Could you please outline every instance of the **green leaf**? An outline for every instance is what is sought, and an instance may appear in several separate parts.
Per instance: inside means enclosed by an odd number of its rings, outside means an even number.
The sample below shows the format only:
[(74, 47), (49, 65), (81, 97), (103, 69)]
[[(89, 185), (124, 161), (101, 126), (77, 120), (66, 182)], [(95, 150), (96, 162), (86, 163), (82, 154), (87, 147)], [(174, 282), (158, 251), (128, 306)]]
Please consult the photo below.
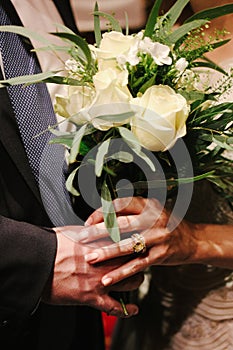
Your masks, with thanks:
[(121, 122), (125, 121), (130, 118), (134, 116), (136, 114), (132, 111), (129, 111), (131, 112), (127, 112), (118, 114), (112, 114), (102, 115), (95, 117), (97, 118), (108, 121), (113, 122)]
[(81, 49), (85, 56), (87, 61), (87, 66), (90, 67), (92, 62), (92, 57), (91, 52), (87, 43), (85, 39), (84, 39), (80, 36), (76, 34), (72, 34), (65, 32), (53, 32), (55, 33), (50, 33), (56, 36), (69, 41), (74, 44)]
[(42, 73), (29, 75), (20, 76), (12, 78), (6, 80), (2, 80), (0, 81), (0, 85), (1, 89), (3, 87), (15, 85), (24, 84), (29, 84), (38, 83), (53, 77), (55, 74), (59, 72), (60, 71), (50, 71)]
[(124, 127), (119, 127), (118, 129), (123, 139), (132, 150), (137, 153), (141, 151), (141, 146), (138, 140), (131, 131)]
[(229, 74), (223, 69), (213, 62), (209, 61), (210, 62), (197, 61), (195, 62), (193, 62), (192, 65), (194, 67), (203, 67), (215, 70), (225, 75)]
[(114, 17), (107, 13), (99, 11), (94, 11), (94, 16), (100, 16), (108, 20), (110, 23), (113, 31), (122, 32), (122, 29), (118, 20), (117, 21)]
[(80, 86), (84, 86), (85, 84), (85, 83), (76, 79), (71, 78), (62, 76), (55, 76), (43, 80), (43, 82), (48, 83), (52, 83), (65, 85)]
[(128, 152), (122, 151), (118, 151), (120, 152), (117, 152), (109, 156), (110, 159), (120, 160), (118, 161), (125, 163), (129, 163), (133, 162), (134, 158), (132, 154)]
[(122, 127), (118, 127), (119, 131), (123, 139), (130, 148), (141, 158), (148, 164), (152, 171), (154, 171), (156, 170), (154, 165), (153, 163), (147, 155), (143, 152), (142, 152), (140, 143), (139, 142), (132, 132), (126, 128)]
[(33, 39), (44, 44), (48, 45), (52, 44), (51, 41), (50, 41), (39, 34), (37, 33), (39, 32), (35, 32), (25, 27), (12, 25), (6, 25), (4, 26), (0, 26), (0, 32), (8, 32), (13, 33), (26, 37), (30, 39)]
[(72, 147), (73, 141), (74, 136), (70, 134), (68, 135), (63, 135), (55, 137), (49, 141), (49, 144), (61, 144), (65, 146), (69, 149)]
[(127, 12), (125, 12), (125, 35), (129, 35), (129, 21)]
[(233, 146), (231, 146), (231, 145), (227, 143), (227, 141), (225, 137), (218, 136), (214, 136), (213, 138), (213, 142), (215, 142), (217, 146), (218, 146), (227, 150), (232, 151), (233, 151)]
[(207, 20), (196, 20), (189, 23), (187, 23), (181, 26), (177, 29), (171, 34), (168, 35), (165, 39), (170, 45), (174, 44), (179, 40), (185, 36), (191, 31), (194, 29), (198, 28), (207, 23)]
[(64, 25), (59, 23), (55, 23), (56, 28), (57, 28), (62, 32), (64, 32), (75, 35), (77, 34), (74, 32), (68, 27)]
[(144, 94), (145, 91), (150, 87), (155, 84), (156, 75), (153, 75), (150, 79), (143, 84), (139, 90), (140, 93)]
[(179, 89), (177, 92), (178, 92), (188, 101), (202, 101), (204, 100), (205, 94), (202, 92), (197, 91), (195, 90), (191, 90), (191, 91)]
[(169, 19), (169, 27), (172, 28), (172, 27), (177, 21), (182, 12), (185, 7), (189, 2), (189, 0), (177, 0), (175, 3), (165, 15), (165, 17)]
[(144, 36), (145, 37), (149, 37), (151, 38), (153, 34), (155, 25), (156, 24), (159, 13), (159, 11), (161, 4), (163, 0), (156, 0), (149, 15), (145, 29)]
[(74, 178), (79, 168), (78, 166), (76, 169), (74, 169), (68, 177), (66, 181), (66, 187), (69, 192), (73, 195), (75, 196), (79, 196), (81, 194), (74, 188), (73, 183)]
[(107, 228), (111, 238), (114, 242), (119, 242), (120, 240), (120, 231), (118, 225), (117, 218), (114, 207), (112, 201), (111, 194), (106, 183), (107, 182), (104, 182), (101, 189), (101, 197), (102, 209), (104, 218), (104, 222), (106, 227)]
[(198, 12), (190, 17), (185, 21), (185, 23), (193, 21), (193, 20), (202, 19), (212, 20), (212, 19), (220, 17), (228, 14), (233, 13), (233, 4), (229, 4), (221, 6), (211, 8)]
[(98, 13), (98, 4), (96, 1), (95, 5), (94, 10), (94, 30), (96, 46), (99, 47), (101, 42), (101, 37), (100, 20), (99, 15), (95, 14), (97, 11)]
[(109, 138), (100, 145), (97, 152), (95, 164), (95, 173), (97, 177), (100, 177), (101, 175), (104, 163), (104, 159), (108, 151), (110, 142), (111, 139)]
[(211, 172), (204, 173), (193, 177), (185, 178), (172, 179), (162, 180), (158, 180), (140, 181), (132, 183), (129, 186), (128, 184), (122, 187), (117, 188), (117, 191), (127, 190), (132, 188), (132, 184), (134, 188), (139, 190), (151, 188), (149, 189), (156, 189), (165, 187), (170, 186), (177, 186), (181, 184), (186, 184), (191, 183), (205, 179), (209, 179), (209, 177), (213, 176), (215, 172), (216, 171), (209, 171)]
[(75, 136), (73, 140), (73, 141), (69, 157), (69, 163), (71, 163), (75, 162), (76, 158), (79, 153), (80, 145), (83, 136), (84, 136), (87, 125), (88, 124), (84, 124), (78, 131)]
[(213, 50), (222, 46), (226, 44), (231, 41), (231, 39), (227, 39), (225, 40), (224, 40), (214, 43), (211, 44)]

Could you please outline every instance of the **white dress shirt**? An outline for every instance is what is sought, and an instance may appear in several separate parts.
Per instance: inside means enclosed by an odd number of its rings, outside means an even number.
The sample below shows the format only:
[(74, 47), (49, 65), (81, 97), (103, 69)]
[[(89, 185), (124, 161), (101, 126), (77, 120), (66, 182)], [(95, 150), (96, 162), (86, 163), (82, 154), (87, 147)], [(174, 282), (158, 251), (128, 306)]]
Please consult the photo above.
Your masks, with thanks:
[[(99, 10), (106, 13), (110, 14), (114, 14), (115, 18), (121, 23), (122, 28), (125, 28), (126, 21), (125, 20), (125, 13), (127, 13), (129, 23), (129, 27), (134, 29), (139, 27), (144, 26), (146, 14), (144, 0), (98, 0)], [(89, 31), (93, 31), (94, 27), (93, 20), (93, 14), (94, 7), (96, 0), (71, 0), (71, 3), (78, 27), (81, 32)], [(106, 21), (101, 18), (101, 26), (103, 30), (106, 29)]]
[[(52, 0), (41, 0), (37, 1), (33, 0), (11, 0), (24, 26), (40, 34), (54, 43), (61, 43), (60, 39), (48, 33), (56, 31), (56, 24), (64, 24)], [(38, 51), (37, 55), (43, 72), (44, 71), (62, 68), (63, 64), (56, 54), (55, 54), (50, 51)], [(63, 88), (62, 86), (55, 84), (47, 84), (52, 100), (54, 100), (55, 94), (62, 92)], [(33, 39), (30, 40), (35, 48), (43, 47), (43, 44)], [(67, 57), (59, 52), (59, 57), (65, 60)]]

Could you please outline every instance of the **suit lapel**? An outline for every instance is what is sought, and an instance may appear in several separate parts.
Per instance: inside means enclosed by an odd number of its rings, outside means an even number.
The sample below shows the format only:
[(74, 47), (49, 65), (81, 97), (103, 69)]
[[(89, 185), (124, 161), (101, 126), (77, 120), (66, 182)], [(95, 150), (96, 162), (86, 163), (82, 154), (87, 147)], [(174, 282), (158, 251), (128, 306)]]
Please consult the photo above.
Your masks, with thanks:
[(53, 0), (53, 1), (56, 6), (65, 25), (71, 29), (73, 31), (78, 34), (80, 34), (77, 28), (73, 14), (70, 3), (70, 1), (62, 0)]
[[(0, 110), (0, 121), (1, 125), (0, 130), (0, 140), (15, 164), (18, 170), (25, 180), (37, 199), (41, 203), (40, 193), (30, 167), (27, 156), (24, 149), (16, 122), (13, 110), (8, 96), (7, 89), (3, 88), (0, 88), (0, 99), (1, 103)], [(78, 33), (78, 29), (77, 29), (69, 2), (62, 0), (53, 0), (65, 24), (71, 28), (74, 32)], [(11, 13), (16, 11), (10, 1), (4, 3), (7, 8), (5, 9)], [(19, 17), (16, 25), (22, 25)], [(0, 80), (4, 79), (0, 68)]]

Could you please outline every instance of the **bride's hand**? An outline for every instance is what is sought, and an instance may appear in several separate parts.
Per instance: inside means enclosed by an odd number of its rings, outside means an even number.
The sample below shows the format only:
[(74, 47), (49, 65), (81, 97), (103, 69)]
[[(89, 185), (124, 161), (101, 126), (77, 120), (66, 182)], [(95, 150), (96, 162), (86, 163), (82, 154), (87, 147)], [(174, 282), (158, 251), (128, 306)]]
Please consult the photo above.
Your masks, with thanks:
[[(130, 198), (121, 198), (114, 201), (114, 205), (118, 216), (118, 222), (123, 238), (120, 242), (96, 249), (93, 253), (85, 256), (86, 261), (93, 264), (121, 256), (128, 255), (133, 257), (129, 261), (120, 267), (109, 273), (102, 279), (104, 285), (115, 283), (123, 279), (146, 269), (148, 266), (156, 264), (163, 265), (177, 265), (195, 262), (196, 253), (198, 245), (198, 240), (195, 236), (195, 226), (185, 221), (178, 223), (174, 217), (170, 216), (169, 212), (164, 209), (156, 199), (146, 199), (137, 197)], [(86, 242), (108, 235), (103, 220), (101, 208), (93, 213), (87, 221), (89, 236), (85, 236), (85, 230), (82, 234), (82, 239)], [(140, 247), (140, 238), (143, 240), (141, 244), (145, 243), (146, 249), (144, 253), (134, 253), (134, 246), (136, 241), (128, 235), (136, 232), (141, 234), (135, 236), (139, 238), (139, 249)]]

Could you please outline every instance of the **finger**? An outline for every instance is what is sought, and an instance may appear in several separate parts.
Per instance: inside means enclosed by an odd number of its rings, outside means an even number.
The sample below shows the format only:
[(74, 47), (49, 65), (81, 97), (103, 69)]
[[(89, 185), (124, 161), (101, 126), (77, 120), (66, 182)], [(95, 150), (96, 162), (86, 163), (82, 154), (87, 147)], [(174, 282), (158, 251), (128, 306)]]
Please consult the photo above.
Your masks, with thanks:
[(104, 297), (99, 300), (98, 301), (97, 308), (106, 313), (110, 315), (122, 318), (128, 318), (133, 316), (137, 314), (139, 310), (137, 305), (133, 304), (126, 304), (124, 309), (121, 303), (117, 300), (109, 295), (105, 295)]
[(142, 271), (144, 271), (150, 266), (155, 264), (158, 265), (167, 265), (166, 261), (168, 257), (168, 244), (163, 244), (158, 246), (154, 247), (145, 253), (146, 254), (140, 255), (134, 259), (129, 261), (121, 266), (103, 276), (101, 280), (102, 284), (106, 287), (112, 286), (112, 285), (120, 282), (121, 281)]
[[(119, 216), (117, 219), (117, 224), (122, 235), (129, 232), (147, 230), (157, 225), (158, 220), (162, 220), (161, 217), (161, 213), (162, 209), (157, 211), (153, 208), (148, 206), (147, 210), (142, 213), (143, 214), (137, 215)], [(79, 233), (79, 242), (86, 243), (94, 241), (109, 237), (109, 233), (104, 222), (102, 222), (97, 224), (83, 228)], [(164, 221), (163, 226), (166, 226), (167, 221), (167, 217), (164, 212)]]
[(136, 274), (135, 275), (125, 279), (122, 281), (111, 286), (111, 291), (118, 292), (125, 292), (132, 291), (138, 289), (141, 284), (143, 283), (144, 279), (144, 274), (145, 273), (141, 272)]
[[(85, 261), (91, 264), (94, 264), (112, 259), (119, 257), (122, 257), (127, 255), (131, 255), (134, 257), (134, 248), (135, 242), (132, 238), (128, 238), (122, 240), (119, 242), (95, 249), (90, 253), (85, 254), (84, 257)], [(141, 234), (144, 238), (145, 245), (147, 249), (154, 245), (160, 244), (168, 240), (171, 234), (169, 230), (165, 228), (166, 229), (157, 229), (153, 228), (155, 229), (143, 231)]]
[[(88, 243), (96, 240), (100, 240), (109, 237), (109, 233), (104, 222), (100, 222), (102, 223), (94, 224), (96, 225), (87, 226), (80, 231), (79, 234), (79, 241), (83, 243)], [(117, 224), (122, 234), (136, 230), (140, 230), (146, 228), (148, 228), (148, 220), (144, 219), (143, 220), (139, 220), (138, 215), (132, 215), (128, 216), (122, 216), (117, 218)]]
[(84, 257), (85, 261), (92, 264), (104, 261), (123, 256), (128, 255), (133, 253), (133, 243), (131, 238), (129, 238), (121, 241), (117, 243), (109, 245), (110, 246), (105, 246), (101, 248), (93, 249), (95, 250), (91, 253), (85, 254)]
[(102, 283), (105, 287), (110, 287), (111, 285), (111, 288), (115, 285), (119, 284), (122, 281), (131, 277), (136, 274), (140, 273), (146, 269), (146, 268), (152, 264), (152, 262), (148, 254), (144, 255), (146, 256), (141, 256), (130, 261), (117, 268), (103, 276), (101, 281)]
[(100, 208), (96, 210), (88, 217), (89, 218), (85, 221), (84, 226), (88, 227), (86, 226), (88, 226), (99, 223), (103, 221), (103, 215), (102, 208)]
[[(118, 214), (125, 214), (123, 215), (132, 214), (136, 214), (140, 213), (143, 207), (146, 203), (144, 198), (140, 197), (125, 197), (123, 198), (118, 198), (113, 201), (114, 206), (115, 210)], [(103, 215), (102, 208), (99, 208), (91, 214), (85, 223), (85, 226), (87, 226), (99, 223), (103, 221)]]

